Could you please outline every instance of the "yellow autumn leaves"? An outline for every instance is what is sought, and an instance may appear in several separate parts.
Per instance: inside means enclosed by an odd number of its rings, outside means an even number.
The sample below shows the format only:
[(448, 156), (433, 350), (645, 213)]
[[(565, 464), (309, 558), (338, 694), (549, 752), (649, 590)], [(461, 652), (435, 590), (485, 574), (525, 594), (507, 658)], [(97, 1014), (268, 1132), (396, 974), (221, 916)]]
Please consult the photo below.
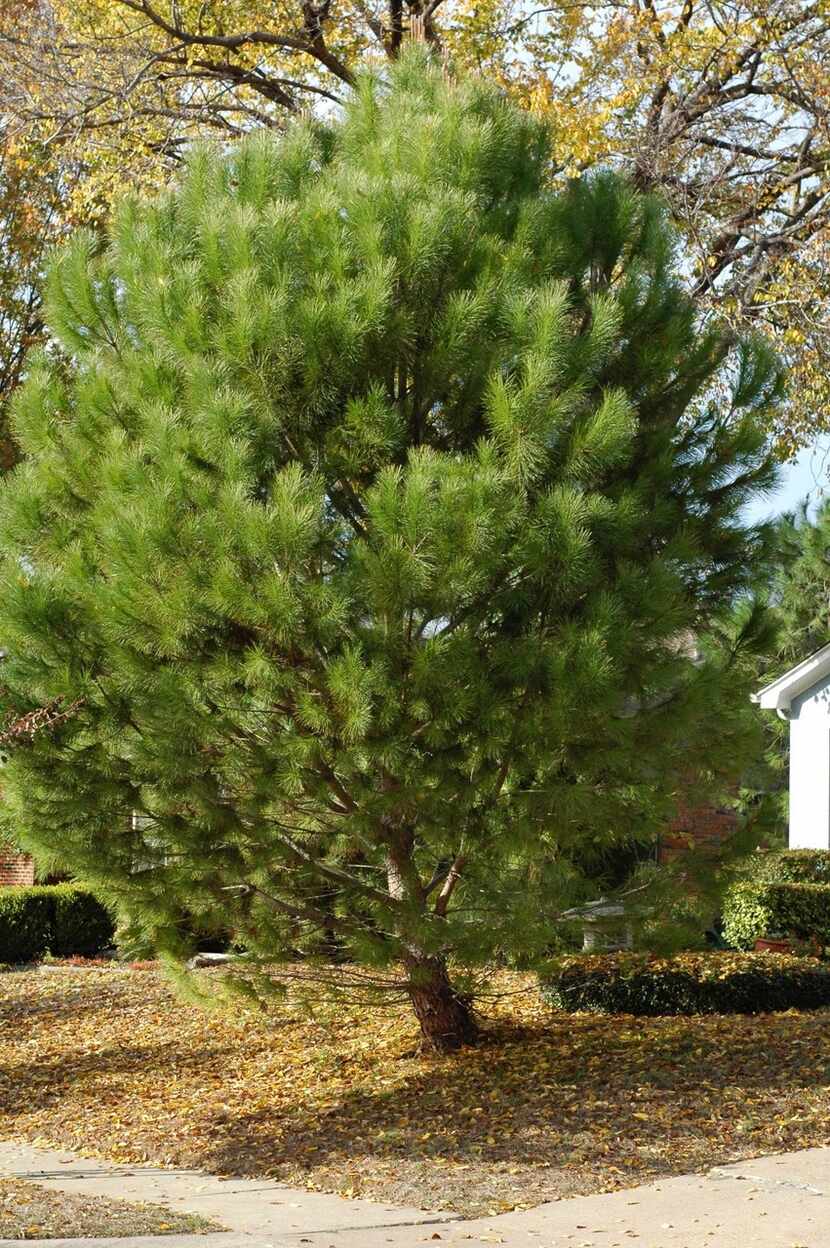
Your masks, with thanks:
[(830, 1142), (830, 1038), (826, 1013), (660, 1019), (558, 1015), (543, 1006), (533, 978), (499, 973), (482, 1001), (485, 1043), (448, 1059), (418, 1054), (414, 1022), (406, 1009), (372, 1014), (343, 1002), (333, 1017), (288, 1013), (217, 1016), (180, 1004), (156, 971), (105, 969), (0, 975), (0, 1134), (118, 1159), (193, 1166), (219, 1172), (271, 1174), (293, 1184), (475, 1214), (564, 1195), (629, 1185), (650, 1176), (686, 1172), (740, 1156)]

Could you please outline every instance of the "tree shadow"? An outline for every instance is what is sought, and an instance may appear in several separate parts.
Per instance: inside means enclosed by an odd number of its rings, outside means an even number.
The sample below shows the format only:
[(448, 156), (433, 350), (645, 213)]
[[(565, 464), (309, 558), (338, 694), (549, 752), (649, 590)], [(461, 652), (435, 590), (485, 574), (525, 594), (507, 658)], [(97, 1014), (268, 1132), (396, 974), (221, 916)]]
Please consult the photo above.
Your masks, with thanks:
[(811, 1027), (809, 1043), (788, 1035), (786, 1026), (753, 1032), (750, 1019), (731, 1029), (727, 1020), (653, 1020), (644, 1030), (640, 1020), (562, 1021), (540, 1032), (500, 1031), (475, 1053), (414, 1069), (402, 1085), (386, 1090), (353, 1089), (317, 1115), (299, 1105), (289, 1114), (263, 1108), (228, 1119), (200, 1152), (200, 1167), (237, 1174), (267, 1173), (423, 1205), (483, 1214), (495, 1208), (635, 1184), (656, 1176), (704, 1170), (729, 1160), (830, 1142), (830, 1044), (823, 1025)]
[(479, 1051), (423, 1067), (416, 1064), (403, 1085), (386, 1090), (357, 1088), (317, 1115), (298, 1105), (292, 1114), (273, 1115), (267, 1108), (235, 1118), (209, 1154), (210, 1165), (225, 1170), (241, 1163), (246, 1139), (257, 1157), (266, 1152), (271, 1162), (287, 1157), (314, 1170), (321, 1160), (349, 1158), (357, 1138), (370, 1155), (390, 1159), (409, 1159), (414, 1152), (432, 1158), (559, 1165), (577, 1149), (603, 1157), (611, 1139), (624, 1154), (633, 1146), (653, 1144), (655, 1131), (671, 1135), (723, 1133), (736, 1109), (746, 1121), (778, 1109), (784, 1101), (802, 1102), (807, 1089), (826, 1094), (830, 1080), (830, 1035), (823, 1036), (824, 1026), (813, 1031), (808, 1043), (783, 1034), (775, 1047), (743, 1021), (727, 1045), (723, 1018), (707, 1027), (705, 1020), (649, 1020), (653, 1025), (645, 1030), (639, 1020), (602, 1020), (593, 1026), (582, 1021), (576, 1036), (566, 1020), (541, 1032), (502, 1030), (488, 1036)]
[[(500, 1203), (532, 1203), (557, 1195), (636, 1183), (650, 1176), (702, 1169), (729, 1159), (830, 1141), (830, 1013), (647, 1019), (553, 1015), (530, 1027), (489, 1026), (480, 1046), (452, 1057), (367, 1055), (363, 1070), (336, 1085), (330, 1074), (349, 1038), (336, 1032), (307, 1068), (292, 1100), (267, 1097), (280, 1073), (269, 1054), (269, 1035), (257, 1033), (254, 1056), (220, 1029), (214, 1037), (177, 1036), (174, 1014), (155, 1040), (132, 1043), (126, 1026), (123, 1043), (56, 1057), (23, 1056), (0, 1071), (0, 1111), (12, 1122), (56, 1124), (90, 1110), (90, 1144), (105, 1156), (115, 1143), (152, 1162), (192, 1167), (223, 1174), (271, 1177), (338, 1190), (346, 1189), (426, 1207), (484, 1211)], [(112, 1123), (96, 1114), (96, 1097), (120, 1097)], [(293, 1042), (313, 1050), (313, 1032), (300, 1023)], [(71, 1000), (65, 1009), (88, 1011), (96, 1003)], [(151, 1086), (155, 1112), (141, 1104)], [(319, 1089), (308, 1070), (322, 1071)], [(257, 1070), (264, 1071), (264, 1093), (257, 1083)]]

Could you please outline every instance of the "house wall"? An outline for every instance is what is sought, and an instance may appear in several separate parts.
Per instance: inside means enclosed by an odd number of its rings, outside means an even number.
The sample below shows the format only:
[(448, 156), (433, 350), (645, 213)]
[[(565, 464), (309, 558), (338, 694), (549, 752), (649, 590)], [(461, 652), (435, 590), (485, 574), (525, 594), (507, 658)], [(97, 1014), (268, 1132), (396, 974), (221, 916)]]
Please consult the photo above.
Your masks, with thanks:
[(794, 699), (790, 711), (789, 848), (830, 848), (830, 675)]
[(737, 814), (733, 809), (710, 806), (702, 806), (691, 808), (682, 808), (665, 832), (660, 836), (658, 844), (658, 861), (666, 864), (691, 849), (709, 846), (714, 853), (724, 841), (736, 831), (738, 820)]
[(0, 846), (0, 887), (15, 886), (30, 886), (34, 884), (35, 878), (34, 862), (31, 856), (14, 851), (7, 847)]

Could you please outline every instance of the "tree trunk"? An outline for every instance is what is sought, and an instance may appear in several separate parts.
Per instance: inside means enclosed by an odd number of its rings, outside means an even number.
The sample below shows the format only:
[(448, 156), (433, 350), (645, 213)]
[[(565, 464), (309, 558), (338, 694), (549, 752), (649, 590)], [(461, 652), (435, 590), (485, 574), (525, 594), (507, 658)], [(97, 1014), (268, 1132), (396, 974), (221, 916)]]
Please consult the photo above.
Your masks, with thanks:
[[(437, 955), (430, 956), (420, 950), (417, 935), (409, 932), (401, 934), (404, 950), (402, 959), (407, 975), (407, 991), (427, 1045), (438, 1052), (452, 1052), (476, 1041), (478, 1028), (468, 1002), (456, 992), (451, 983), (444, 958)], [(389, 894), (392, 898), (405, 903), (425, 918), (427, 891), (418, 873), (413, 856), (415, 837), (413, 824), (384, 815), (382, 823), (388, 848), (386, 864)]]
[(474, 1043), (478, 1034), (478, 1028), (468, 1002), (456, 992), (451, 983), (443, 958), (421, 958), (410, 956), (404, 959), (408, 977), (408, 992), (425, 1041), (432, 1049), (443, 1053), (455, 1051), (466, 1045)]

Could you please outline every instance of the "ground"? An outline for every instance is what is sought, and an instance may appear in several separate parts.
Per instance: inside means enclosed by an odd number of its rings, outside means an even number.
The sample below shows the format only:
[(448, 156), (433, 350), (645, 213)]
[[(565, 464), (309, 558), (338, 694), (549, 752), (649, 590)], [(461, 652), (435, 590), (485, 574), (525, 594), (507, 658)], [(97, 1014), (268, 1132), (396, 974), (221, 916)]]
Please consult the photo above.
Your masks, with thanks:
[(415, 1023), (406, 1009), (368, 1015), (362, 1004), (344, 1005), (326, 1022), (284, 1013), (208, 1014), (177, 999), (156, 970), (97, 969), (0, 974), (0, 1136), (83, 1151), (109, 1159), (196, 1167), (223, 1174), (266, 1175), (309, 1187), (471, 1215), (536, 1204), (562, 1195), (610, 1190), (655, 1176), (703, 1170), (727, 1160), (830, 1143), (830, 1032), (827, 1013), (656, 1019), (555, 1015), (542, 1005), (531, 978), (500, 975), (493, 998), (482, 1003), (485, 1033), (481, 1047), (445, 1058), (418, 1053)]
[(20, 1180), (0, 1178), (0, 1240), (147, 1235), (200, 1232), (221, 1229), (218, 1225), (195, 1215), (174, 1213), (158, 1206), (50, 1191), (31, 1183)]

